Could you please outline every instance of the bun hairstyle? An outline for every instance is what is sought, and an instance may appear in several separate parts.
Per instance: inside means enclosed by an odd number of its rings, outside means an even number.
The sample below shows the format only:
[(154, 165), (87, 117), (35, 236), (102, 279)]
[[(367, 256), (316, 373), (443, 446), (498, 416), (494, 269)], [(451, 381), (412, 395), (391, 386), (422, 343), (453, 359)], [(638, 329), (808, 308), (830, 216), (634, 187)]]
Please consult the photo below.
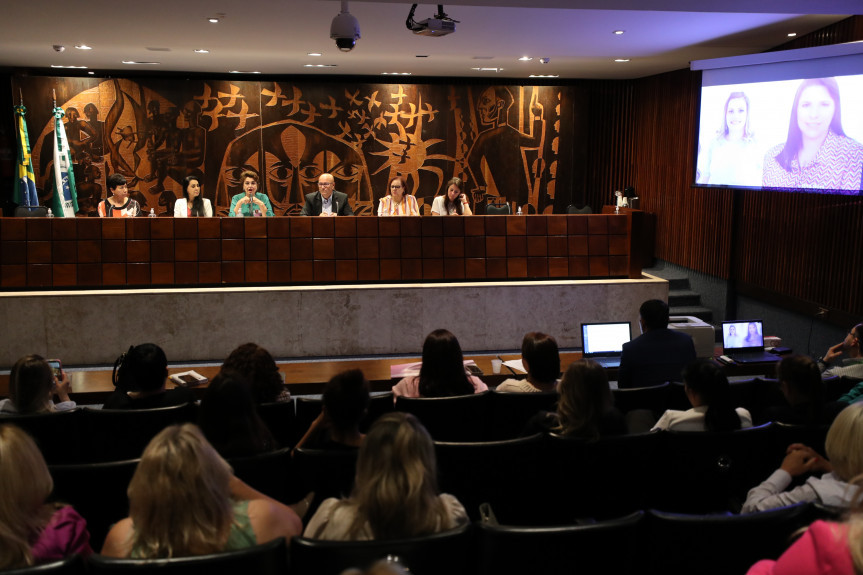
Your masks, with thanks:
[(116, 359), (112, 375), (112, 381), (117, 389), (124, 391), (152, 391), (160, 389), (164, 384), (167, 377), (167, 359), (163, 350), (157, 345), (150, 343), (146, 343), (136, 346), (130, 346), (129, 350)]

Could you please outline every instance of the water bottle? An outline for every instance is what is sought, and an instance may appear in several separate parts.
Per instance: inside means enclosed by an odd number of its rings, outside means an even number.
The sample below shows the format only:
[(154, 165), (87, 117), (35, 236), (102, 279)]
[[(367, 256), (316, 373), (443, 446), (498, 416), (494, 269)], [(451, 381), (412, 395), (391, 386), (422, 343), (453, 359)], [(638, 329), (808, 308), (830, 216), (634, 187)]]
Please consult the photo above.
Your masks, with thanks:
[(154, 210), (154, 208), (151, 208), (150, 213), (149, 211), (148, 217), (152, 218), (156, 218), (157, 216)]
[(523, 215), (521, 206), (518, 206), (516, 214), (520, 216)]
[(47, 217), (49, 218), (53, 218), (55, 217), (53, 213), (51, 208), (49, 206), (47, 213)]

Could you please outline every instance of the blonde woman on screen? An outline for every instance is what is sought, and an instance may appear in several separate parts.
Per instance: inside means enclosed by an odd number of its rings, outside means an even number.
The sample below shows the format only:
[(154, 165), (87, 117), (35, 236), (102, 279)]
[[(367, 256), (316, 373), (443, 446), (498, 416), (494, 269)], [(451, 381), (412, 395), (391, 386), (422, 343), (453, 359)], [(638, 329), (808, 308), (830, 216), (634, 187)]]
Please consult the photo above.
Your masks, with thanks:
[(730, 92), (724, 105), (721, 126), (716, 135), (710, 142), (700, 164), (698, 183), (718, 185), (741, 186), (760, 186), (762, 169), (761, 154), (756, 149), (756, 143), (750, 120), (750, 100), (743, 91)]

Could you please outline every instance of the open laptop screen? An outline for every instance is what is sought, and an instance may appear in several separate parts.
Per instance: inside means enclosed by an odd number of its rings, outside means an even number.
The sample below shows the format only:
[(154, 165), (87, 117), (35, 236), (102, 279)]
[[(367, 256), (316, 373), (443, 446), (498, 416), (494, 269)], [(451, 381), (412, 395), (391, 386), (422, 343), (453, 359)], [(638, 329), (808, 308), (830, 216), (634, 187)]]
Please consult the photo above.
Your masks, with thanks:
[(622, 345), (630, 341), (631, 337), (631, 324), (627, 322), (608, 322), (606, 323), (585, 323), (581, 324), (582, 331), (583, 357), (602, 356), (620, 356), (622, 349)]
[(755, 351), (763, 349), (763, 322), (760, 320), (744, 320), (740, 321), (723, 322), (723, 348), (726, 352), (729, 350), (748, 350)]

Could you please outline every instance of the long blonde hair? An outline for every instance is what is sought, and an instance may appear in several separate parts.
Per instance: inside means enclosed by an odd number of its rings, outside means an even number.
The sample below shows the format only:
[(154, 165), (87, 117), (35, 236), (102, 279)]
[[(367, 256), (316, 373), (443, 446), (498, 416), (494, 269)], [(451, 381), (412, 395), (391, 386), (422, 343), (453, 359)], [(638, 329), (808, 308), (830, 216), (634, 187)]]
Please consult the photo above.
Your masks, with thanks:
[(217, 552), (223, 549), (229, 534), (233, 516), (229, 485), (232, 471), (229, 465), (206, 440), (196, 425), (190, 424), (169, 426), (153, 438), (145, 450), (129, 486), (130, 516), (134, 526), (132, 541), (133, 556), (146, 558), (182, 557)]
[(825, 442), (825, 453), (835, 473), (842, 481), (849, 482), (856, 477), (863, 474), (863, 404), (855, 403), (843, 409), (837, 416), (828, 431)]
[(579, 437), (590, 440), (599, 439), (601, 418), (613, 405), (613, 398), (604, 368), (592, 360), (579, 360), (570, 364), (558, 387), (559, 397), (557, 413), (559, 424), (552, 430), (563, 435)]
[(30, 544), (38, 535), (49, 521), (55, 509), (50, 505), (46, 505), (45, 501), (53, 489), (53, 481), (40, 451), (31, 437), (15, 425), (0, 425), (0, 570), (33, 565), (33, 559)]
[(359, 450), (355, 486), (351, 497), (344, 504), (356, 507), (355, 519), (348, 532), (354, 539), (368, 522), (374, 539), (390, 539), (410, 537), (434, 533), (449, 524), (449, 512), (438, 496), (434, 445), (427, 431), (415, 417), (409, 414), (396, 412), (382, 416), (373, 425)]

